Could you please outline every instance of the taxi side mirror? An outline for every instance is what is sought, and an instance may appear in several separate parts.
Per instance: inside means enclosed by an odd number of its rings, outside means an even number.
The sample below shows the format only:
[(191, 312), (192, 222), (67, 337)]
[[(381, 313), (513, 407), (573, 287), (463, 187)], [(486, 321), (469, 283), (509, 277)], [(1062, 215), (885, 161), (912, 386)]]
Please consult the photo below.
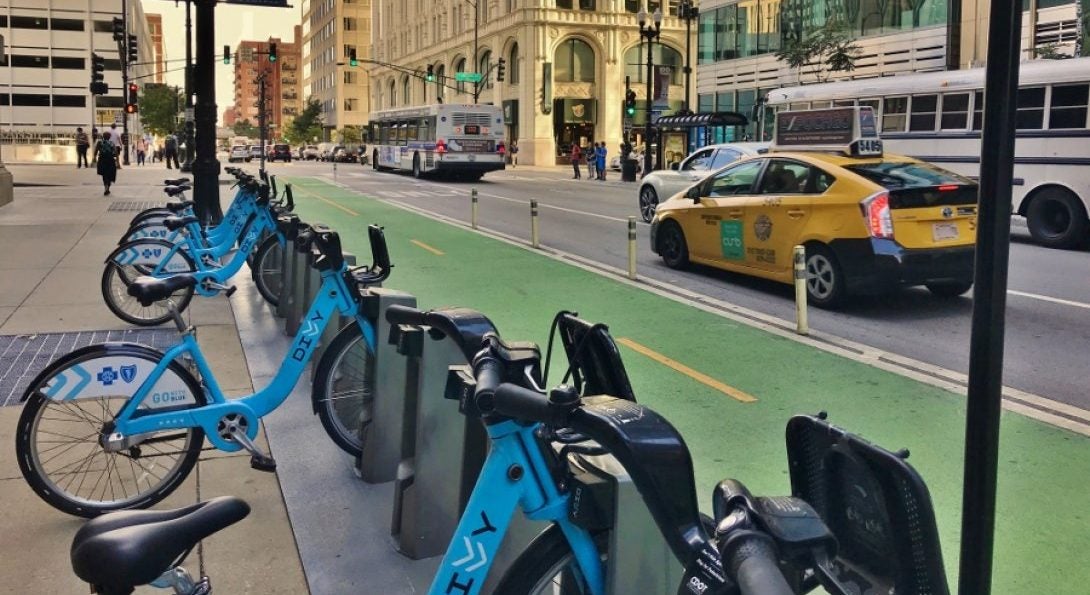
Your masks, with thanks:
[(675, 171), (679, 170), (680, 166), (680, 163), (676, 162), (675, 162), (671, 164), (670, 168)]
[(702, 190), (702, 184), (698, 184), (693, 186), (688, 189), (685, 195), (686, 198), (692, 199), (695, 203), (699, 203), (700, 201)]

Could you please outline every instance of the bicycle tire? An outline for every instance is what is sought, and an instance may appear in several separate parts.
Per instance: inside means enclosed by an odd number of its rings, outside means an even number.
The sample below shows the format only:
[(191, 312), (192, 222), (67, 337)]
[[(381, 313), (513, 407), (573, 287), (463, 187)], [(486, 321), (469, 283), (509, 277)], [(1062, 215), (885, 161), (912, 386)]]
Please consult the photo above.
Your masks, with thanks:
[(251, 269), (253, 279), (259, 292), (266, 301), (274, 307), (278, 307), (282, 288), (282, 268), (284, 264), (285, 252), (279, 241), (278, 236), (274, 234), (265, 238), (255, 252)]
[[(33, 491), (48, 504), (67, 514), (89, 518), (115, 510), (145, 508), (163, 500), (181, 484), (196, 464), (204, 442), (204, 432), (200, 427), (170, 431), (182, 436), (178, 459), (160, 478), (155, 475), (156, 463), (149, 467), (139, 462), (145, 450), (158, 452), (146, 458), (171, 455), (145, 441), (123, 453), (107, 453), (101, 449), (98, 424), (112, 418), (132, 396), (120, 394), (115, 398), (56, 400), (46, 397), (42, 392), (51, 380), (73, 366), (106, 357), (108, 361), (141, 359), (153, 366), (164, 356), (161, 352), (136, 344), (91, 345), (70, 353), (53, 362), (32, 381), (23, 397), (25, 403), (16, 426), (16, 454), (22, 474)], [(77, 473), (90, 473), (100, 455), (105, 457), (103, 464), (106, 474), (116, 471), (124, 499), (96, 500), (94, 496), (102, 476), (92, 486), (89, 497), (79, 497), (86, 478), (70, 493)], [(65, 472), (74, 477), (62, 488), (45, 466), (56, 458), (67, 455), (81, 440), (91, 453), (80, 460), (81, 451), (72, 458), (80, 461), (75, 471)], [(178, 361), (170, 363), (162, 378), (172, 373), (185, 385), (198, 407), (208, 402), (196, 379)], [(96, 431), (82, 438), (55, 431), (42, 430), (44, 421), (60, 421), (66, 427), (88, 424)], [(57, 438), (71, 437), (73, 445), (43, 461), (42, 455), (63, 446), (49, 446), (43, 451), (40, 446), (61, 442)], [(132, 475), (135, 494), (130, 498), (124, 488), (124, 462), (120, 458), (126, 459)], [(153, 484), (149, 481), (147, 490), (140, 492), (140, 481), (149, 475), (159, 480)], [(117, 382), (118, 389), (137, 390), (137, 383)], [(116, 495), (110, 476), (107, 480), (110, 495)], [(107, 410), (109, 400), (119, 405), (116, 410)], [(101, 498), (106, 498), (107, 489), (104, 485)], [(94, 404), (89, 410), (79, 403)], [(47, 413), (61, 417), (46, 418)], [(71, 468), (71, 462), (59, 468)]]
[[(562, 593), (566, 595), (588, 595), (590, 591), (577, 570), (569, 568), (575, 561), (574, 555), (559, 526), (554, 523), (531, 543), (506, 570), (494, 592), (506, 595), (540, 595), (546, 593)], [(603, 530), (592, 535), (599, 551), (604, 558), (608, 545), (608, 530)]]
[[(138, 301), (126, 292), (132, 278), (144, 274), (140, 264), (120, 264), (116, 261), (126, 252), (135, 248), (159, 248), (165, 254), (175, 246), (171, 243), (161, 240), (147, 239), (123, 244), (117, 248), (107, 257), (100, 286), (101, 292), (107, 307), (117, 316), (124, 321), (139, 326), (156, 326), (173, 319), (166, 305), (167, 301), (173, 299), (175, 303), (175, 309), (180, 313), (184, 311), (192, 299), (195, 290), (192, 286), (179, 290), (170, 297), (146, 307), (140, 305)], [(185, 250), (178, 250), (173, 258), (180, 258), (185, 265), (178, 264), (179, 270), (171, 270), (171, 274), (195, 272), (197, 269), (191, 256)], [(136, 307), (135, 314), (127, 310), (125, 306)]]
[(314, 378), (312, 393), (313, 407), (328, 435), (345, 452), (355, 457), (361, 455), (371, 421), (371, 405), (374, 394), (375, 369), (374, 355), (364, 340), (358, 324), (354, 321), (340, 330), (323, 353)]
[(175, 216), (175, 213), (165, 207), (153, 207), (140, 212), (131, 219), (130, 223), (130, 227), (133, 227), (142, 223), (149, 219), (154, 220), (160, 220), (170, 216)]

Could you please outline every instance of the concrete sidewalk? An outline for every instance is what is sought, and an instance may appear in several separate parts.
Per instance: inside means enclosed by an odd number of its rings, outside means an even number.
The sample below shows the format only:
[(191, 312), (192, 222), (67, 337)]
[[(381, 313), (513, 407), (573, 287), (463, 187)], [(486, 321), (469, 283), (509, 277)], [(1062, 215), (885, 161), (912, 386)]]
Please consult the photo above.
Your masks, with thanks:
[[(122, 168), (110, 197), (103, 197), (100, 180), (93, 170), (76, 170), (73, 166), (9, 165), (16, 182), (33, 186), (15, 188), (15, 202), (0, 208), (0, 336), (131, 329), (106, 308), (99, 289), (104, 260), (141, 205), (128, 205), (137, 210), (113, 210), (126, 203), (162, 203), (161, 180), (181, 174), (156, 164)], [(209, 450), (183, 485), (157, 508), (182, 506), (219, 495), (238, 495), (249, 502), (253, 511), (245, 521), (206, 540), (184, 565), (193, 573), (211, 575), (217, 593), (307, 593), (306, 583), (277, 476), (250, 470), (246, 455), (226, 455)], [(14, 457), (14, 431), (21, 407), (7, 406), (0, 411), (0, 487), (0, 530), (7, 538), (0, 543), (0, 593), (84, 593), (88, 590), (72, 573), (68, 556), (71, 539), (82, 522), (45, 505), (26, 485)], [(226, 298), (197, 298), (188, 309), (189, 320), (197, 327), (199, 341), (223, 388), (230, 396), (252, 393), (252, 383), (232, 310)], [(226, 203), (233, 193), (222, 186), (221, 199)], [(0, 369), (0, 377), (24, 371)], [(137, 593), (162, 593), (146, 587)]]

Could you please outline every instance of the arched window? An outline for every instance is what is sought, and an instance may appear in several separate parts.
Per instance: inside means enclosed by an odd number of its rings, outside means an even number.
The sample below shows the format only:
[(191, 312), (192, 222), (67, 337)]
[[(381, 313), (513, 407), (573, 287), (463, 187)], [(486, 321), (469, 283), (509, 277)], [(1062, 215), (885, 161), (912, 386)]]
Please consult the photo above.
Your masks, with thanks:
[[(482, 73), (482, 76), (488, 73), (492, 60), (492, 54), (490, 50), (486, 50), (480, 55), (477, 72)], [(494, 76), (494, 72), (486, 78), (482, 80), (483, 88), (492, 88), (493, 84), (492, 81)]]
[(557, 47), (554, 58), (555, 68), (555, 81), (560, 82), (593, 82), (595, 77), (594, 50), (585, 42), (576, 38), (570, 38), (565, 40)]
[(410, 90), (411, 92), (410, 81), (407, 76), (402, 79), (402, 95), (403, 105), (407, 106), (411, 104), (411, 99)]
[(448, 84), (446, 80), (445, 65), (440, 64), (435, 67), (434, 71), (436, 78), (436, 91), (437, 99), (442, 99), (446, 88), (445, 85)]
[(511, 46), (506, 66), (508, 83), (512, 85), (519, 83), (519, 48), (517, 42)]
[[(461, 72), (465, 72), (466, 61), (465, 58), (459, 58), (454, 65), (454, 70), (455, 74)], [(458, 93), (466, 93), (466, 86), (464, 82), (456, 82), (456, 88)]]
[(396, 100), (396, 96), (395, 81), (390, 79), (388, 87), (389, 107), (396, 107), (397, 103)]
[[(672, 48), (655, 42), (652, 47), (653, 66), (657, 70), (659, 66), (666, 66), (672, 68), (670, 84), (675, 85), (682, 85), (683, 71), (683, 61), (680, 53)], [(628, 49), (624, 55), (625, 73), (633, 83), (637, 82), (644, 83), (646, 75), (646, 55), (647, 45), (642, 43)]]

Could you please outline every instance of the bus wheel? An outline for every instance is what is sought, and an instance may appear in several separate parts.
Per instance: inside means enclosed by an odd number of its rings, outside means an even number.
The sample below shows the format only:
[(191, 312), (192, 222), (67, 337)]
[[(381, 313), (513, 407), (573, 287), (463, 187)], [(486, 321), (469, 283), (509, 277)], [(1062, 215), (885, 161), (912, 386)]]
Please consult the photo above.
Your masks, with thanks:
[(1028, 228), (1033, 238), (1042, 245), (1053, 248), (1074, 248), (1086, 241), (1090, 235), (1090, 222), (1077, 196), (1065, 189), (1053, 187), (1042, 191), (1033, 198), (1027, 210)]
[(419, 179), (422, 177), (423, 173), (421, 167), (419, 154), (415, 153), (413, 157), (412, 174), (414, 178)]

